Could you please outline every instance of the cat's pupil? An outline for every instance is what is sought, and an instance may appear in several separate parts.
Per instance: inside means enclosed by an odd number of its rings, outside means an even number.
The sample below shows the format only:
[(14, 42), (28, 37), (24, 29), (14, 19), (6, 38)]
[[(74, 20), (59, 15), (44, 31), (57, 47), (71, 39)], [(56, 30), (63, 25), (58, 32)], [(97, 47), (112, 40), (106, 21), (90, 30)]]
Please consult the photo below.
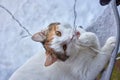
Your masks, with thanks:
[(60, 31), (56, 31), (56, 35), (60, 37), (62, 35)]

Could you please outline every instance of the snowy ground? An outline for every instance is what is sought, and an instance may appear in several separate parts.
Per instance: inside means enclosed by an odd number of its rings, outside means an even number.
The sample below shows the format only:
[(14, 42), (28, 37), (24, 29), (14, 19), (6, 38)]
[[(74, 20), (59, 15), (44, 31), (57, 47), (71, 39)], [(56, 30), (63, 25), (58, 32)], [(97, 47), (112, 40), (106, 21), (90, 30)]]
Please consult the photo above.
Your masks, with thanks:
[[(66, 22), (71, 24), (72, 25), (73, 25), (74, 17), (74, 13), (73, 8), (74, 0), (0, 0), (0, 5), (2, 5), (8, 9), (15, 17), (17, 19), (21, 22), (23, 26), (24, 26), (33, 34), (38, 31), (47, 26), (49, 23), (54, 22)], [(4, 9), (0, 8), (0, 80), (8, 80), (8, 79), (13, 72), (19, 67), (29, 58), (33, 55), (37, 53), (39, 53), (40, 50), (42, 50), (42, 47), (40, 43), (36, 43), (31, 40), (31, 36), (27, 37), (23, 37), (27, 35), (28, 35), (20, 26)], [(99, 0), (77, 0), (77, 9), (76, 7), (77, 13), (77, 20), (76, 24), (77, 26), (81, 25), (85, 28), (96, 20), (98, 16), (102, 13), (105, 7), (101, 7), (99, 4)]]

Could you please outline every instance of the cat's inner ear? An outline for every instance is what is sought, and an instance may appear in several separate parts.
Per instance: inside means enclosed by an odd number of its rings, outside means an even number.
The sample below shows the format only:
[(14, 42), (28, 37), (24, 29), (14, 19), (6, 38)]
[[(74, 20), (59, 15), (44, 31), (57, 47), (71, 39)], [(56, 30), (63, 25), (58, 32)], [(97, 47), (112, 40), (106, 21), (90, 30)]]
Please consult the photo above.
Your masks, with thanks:
[(45, 66), (49, 66), (56, 62), (58, 58), (57, 57), (55, 54), (46, 54), (46, 57)]
[(32, 37), (32, 41), (33, 40), (37, 42), (42, 42), (43, 43), (46, 39), (47, 32), (46, 31), (43, 31), (35, 33)]

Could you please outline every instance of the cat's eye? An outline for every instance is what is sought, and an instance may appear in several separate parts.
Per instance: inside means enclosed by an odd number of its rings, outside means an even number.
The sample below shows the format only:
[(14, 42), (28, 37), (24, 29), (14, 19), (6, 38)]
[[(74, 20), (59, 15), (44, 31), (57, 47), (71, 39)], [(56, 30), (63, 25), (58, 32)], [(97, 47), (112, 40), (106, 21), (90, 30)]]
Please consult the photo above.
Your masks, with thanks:
[(56, 35), (60, 37), (62, 35), (60, 31), (56, 31)]

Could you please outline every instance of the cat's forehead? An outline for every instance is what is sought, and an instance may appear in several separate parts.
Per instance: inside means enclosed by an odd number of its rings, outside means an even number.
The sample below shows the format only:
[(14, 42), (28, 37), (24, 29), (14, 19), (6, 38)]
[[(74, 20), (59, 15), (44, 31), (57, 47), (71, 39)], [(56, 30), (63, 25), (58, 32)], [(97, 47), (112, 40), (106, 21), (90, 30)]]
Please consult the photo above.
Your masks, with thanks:
[(48, 27), (49, 32), (50, 31), (54, 31), (58, 30), (58, 28), (60, 24), (61, 23), (51, 23)]
[(68, 24), (62, 23), (64, 24), (58, 23), (52, 23), (48, 26), (48, 30), (51, 31), (61, 31), (62, 30), (63, 31), (68, 29), (72, 29), (72, 27)]

